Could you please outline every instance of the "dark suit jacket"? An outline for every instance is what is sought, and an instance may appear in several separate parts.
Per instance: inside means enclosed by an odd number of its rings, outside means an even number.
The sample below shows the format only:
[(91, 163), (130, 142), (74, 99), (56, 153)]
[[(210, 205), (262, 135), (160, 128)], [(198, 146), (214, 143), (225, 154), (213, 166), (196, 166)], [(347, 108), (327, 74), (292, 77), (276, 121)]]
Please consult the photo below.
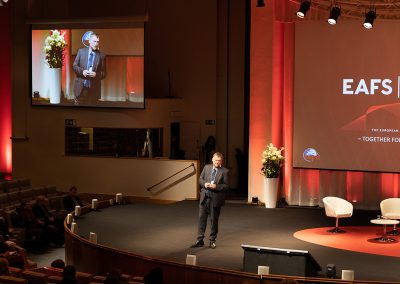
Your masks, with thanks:
[(99, 51), (96, 51), (95, 54), (92, 71), (96, 72), (96, 78), (83, 77), (83, 71), (87, 70), (87, 66), (89, 53), (89, 47), (85, 47), (78, 50), (76, 57), (73, 64), (73, 69), (76, 76), (74, 83), (74, 93), (77, 98), (81, 95), (83, 88), (84, 80), (90, 79), (90, 92), (97, 95), (95, 96), (99, 99), (101, 96), (101, 80), (106, 77), (106, 67), (105, 54)]
[(50, 217), (53, 217), (52, 213), (48, 210), (47, 206), (46, 206), (42, 204), (35, 203), (34, 205), (33, 203), (32, 209), (34, 216), (38, 219), (42, 219), (46, 224), (47, 225), (51, 223), (53, 222), (51, 220), (50, 222)]
[(74, 200), (70, 195), (66, 195), (63, 199), (63, 205), (65, 210), (69, 212), (74, 211), (76, 205), (78, 205), (82, 207), (83, 205), (80, 198), (77, 196), (74, 197), (76, 201), (79, 204), (76, 204)]
[(215, 178), (216, 189), (205, 189), (205, 183), (211, 181), (211, 175), (213, 167), (212, 163), (207, 165), (205, 165), (200, 176), (199, 181), (201, 189), (200, 194), (200, 204), (203, 202), (208, 190), (211, 195), (211, 202), (214, 207), (219, 207), (225, 205), (225, 194), (229, 187), (229, 170), (223, 167), (219, 167)]

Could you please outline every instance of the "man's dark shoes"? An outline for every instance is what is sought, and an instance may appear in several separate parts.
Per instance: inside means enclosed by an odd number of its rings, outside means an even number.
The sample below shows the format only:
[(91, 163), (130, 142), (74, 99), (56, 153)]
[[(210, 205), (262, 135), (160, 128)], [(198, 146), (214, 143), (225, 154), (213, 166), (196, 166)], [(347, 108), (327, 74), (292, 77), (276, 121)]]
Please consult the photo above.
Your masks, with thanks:
[(213, 250), (214, 249), (216, 248), (216, 244), (215, 241), (210, 241), (210, 246)]
[(195, 244), (190, 247), (192, 248), (203, 247), (204, 245), (204, 241), (202, 240), (198, 240)]

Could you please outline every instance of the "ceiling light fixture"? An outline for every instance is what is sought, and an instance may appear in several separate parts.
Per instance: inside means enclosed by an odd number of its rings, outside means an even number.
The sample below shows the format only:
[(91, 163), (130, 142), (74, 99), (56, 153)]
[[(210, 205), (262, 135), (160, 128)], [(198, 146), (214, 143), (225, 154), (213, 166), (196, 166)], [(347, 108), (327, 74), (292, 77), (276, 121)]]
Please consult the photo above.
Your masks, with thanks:
[(330, 12), (330, 15), (328, 19), (328, 23), (332, 25), (336, 25), (338, 19), (341, 13), (341, 8), (339, 6), (335, 5), (334, 8), (333, 6)]
[(311, 5), (311, 0), (304, 0), (300, 5), (300, 7), (298, 11), (297, 12), (297, 16), (300, 18), (304, 18), (309, 9), (310, 9)]
[(365, 15), (365, 20), (363, 24), (363, 26), (367, 29), (372, 29), (373, 27), (374, 20), (376, 19), (376, 10), (372, 10), (371, 8)]

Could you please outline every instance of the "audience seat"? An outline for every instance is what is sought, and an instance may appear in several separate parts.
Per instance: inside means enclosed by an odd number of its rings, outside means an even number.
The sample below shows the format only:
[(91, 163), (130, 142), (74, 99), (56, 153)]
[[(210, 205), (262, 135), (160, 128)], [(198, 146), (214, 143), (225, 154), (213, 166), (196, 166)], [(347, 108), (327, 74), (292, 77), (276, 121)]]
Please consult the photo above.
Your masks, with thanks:
[(43, 273), (28, 270), (24, 270), (21, 274), (21, 278), (27, 279), (29, 283), (30, 284), (46, 284), (47, 282), (47, 275)]
[(2, 275), (4, 276), (0, 276), (0, 283), (5, 284), (28, 284), (28, 280), (26, 280), (26, 279), (13, 276), (6, 276)]
[(105, 281), (106, 277), (107, 276), (98, 275), (94, 275), (96, 276), (93, 276), (92, 282), (103, 283)]
[(13, 267), (10, 266), (9, 269), (11, 276), (13, 276), (20, 277), (23, 270), (24, 269)]
[(50, 275), (49, 277), (48, 275), (47, 282), (48, 284), (52, 283), (54, 284), (58, 284), (62, 282), (62, 276), (60, 276)]
[(129, 284), (137, 284), (144, 283), (144, 277), (140, 276), (135, 276), (133, 277), (129, 280)]
[(344, 199), (336, 197), (330, 196), (323, 198), (323, 201), (325, 209), (326, 216), (335, 218), (336, 220), (335, 228), (328, 230), (328, 232), (337, 233), (344, 233), (345, 231), (339, 228), (339, 220), (340, 218), (344, 218), (351, 217), (353, 213), (353, 206), (351, 203)]
[[(400, 198), (388, 198), (383, 200), (382, 200), (380, 204), (381, 214), (383, 218), (390, 219), (399, 220), (400, 218)], [(400, 233), (397, 229), (396, 225), (394, 225), (393, 230), (389, 232), (387, 232), (387, 234), (394, 235), (399, 235)]]
[[(51, 267), (41, 267), (43, 268), (32, 269), (35, 271), (43, 273), (49, 276), (57, 276), (62, 277), (62, 275), (63, 269)], [(92, 281), (93, 275), (89, 273), (81, 272), (76, 272), (76, 275), (78, 284), (88, 284)]]

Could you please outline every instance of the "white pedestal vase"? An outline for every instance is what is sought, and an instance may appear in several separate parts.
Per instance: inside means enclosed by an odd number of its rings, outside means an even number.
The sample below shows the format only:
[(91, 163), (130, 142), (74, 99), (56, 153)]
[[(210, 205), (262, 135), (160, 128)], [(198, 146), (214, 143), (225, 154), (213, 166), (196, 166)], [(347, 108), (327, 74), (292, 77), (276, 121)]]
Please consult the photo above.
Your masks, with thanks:
[(279, 179), (280, 178), (264, 178), (264, 199), (265, 207), (268, 208), (276, 208), (277, 199), (278, 195)]
[(50, 103), (53, 104), (58, 104), (60, 103), (61, 95), (61, 68), (49, 68), (49, 91)]

